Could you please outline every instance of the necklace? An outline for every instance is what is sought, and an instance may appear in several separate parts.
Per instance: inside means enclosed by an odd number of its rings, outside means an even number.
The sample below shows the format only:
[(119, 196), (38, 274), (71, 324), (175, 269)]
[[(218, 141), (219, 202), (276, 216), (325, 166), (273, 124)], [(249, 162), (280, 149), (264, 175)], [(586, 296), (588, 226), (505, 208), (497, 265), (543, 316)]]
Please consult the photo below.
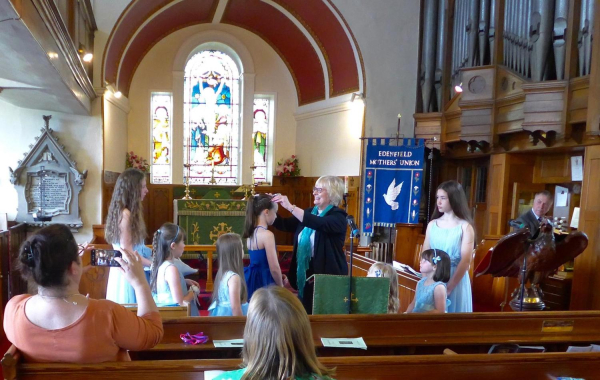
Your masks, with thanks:
[(67, 299), (73, 296), (82, 295), (79, 293), (75, 293), (62, 296), (50, 296), (44, 295), (39, 292), (38, 293), (38, 294), (42, 299), (47, 300), (56, 299), (60, 299), (69, 304), (76, 305), (79, 303), (76, 301), (70, 301)]

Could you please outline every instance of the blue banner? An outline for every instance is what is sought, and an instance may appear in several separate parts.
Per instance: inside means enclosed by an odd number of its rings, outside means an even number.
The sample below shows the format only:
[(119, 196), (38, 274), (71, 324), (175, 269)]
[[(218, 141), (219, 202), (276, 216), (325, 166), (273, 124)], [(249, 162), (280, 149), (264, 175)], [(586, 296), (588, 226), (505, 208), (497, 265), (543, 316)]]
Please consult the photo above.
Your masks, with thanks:
[[(364, 187), (362, 229), (364, 235), (371, 236), (375, 226), (393, 227), (397, 223), (418, 223), (420, 197), (423, 183), (424, 149), (424, 139), (399, 139), (400, 145), (396, 145), (397, 139), (389, 139), (367, 139), (365, 178)], [(395, 145), (390, 145), (391, 141)]]

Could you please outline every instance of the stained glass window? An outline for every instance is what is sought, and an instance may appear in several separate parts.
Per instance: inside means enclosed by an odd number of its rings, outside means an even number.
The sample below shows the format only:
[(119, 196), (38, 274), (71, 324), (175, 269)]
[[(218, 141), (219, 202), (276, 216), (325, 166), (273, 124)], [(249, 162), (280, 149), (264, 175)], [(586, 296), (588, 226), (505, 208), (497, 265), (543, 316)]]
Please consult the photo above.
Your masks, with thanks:
[(255, 182), (258, 183), (266, 181), (267, 177), (268, 138), (270, 122), (270, 106), (271, 100), (267, 97), (261, 97), (257, 96), (254, 100), (253, 121), (253, 132), (252, 136), (253, 148), (254, 172), (253, 173)]
[(210, 184), (214, 174), (215, 182), (219, 184), (237, 184), (238, 180), (239, 148), (240, 90), (238, 69), (231, 57), (219, 51), (211, 50), (204, 50), (192, 56), (185, 67), (184, 86), (184, 178), (188, 177), (191, 184)]
[(154, 92), (151, 95), (152, 142), (152, 178), (151, 182), (157, 184), (166, 184), (171, 183), (172, 140), (172, 93)]

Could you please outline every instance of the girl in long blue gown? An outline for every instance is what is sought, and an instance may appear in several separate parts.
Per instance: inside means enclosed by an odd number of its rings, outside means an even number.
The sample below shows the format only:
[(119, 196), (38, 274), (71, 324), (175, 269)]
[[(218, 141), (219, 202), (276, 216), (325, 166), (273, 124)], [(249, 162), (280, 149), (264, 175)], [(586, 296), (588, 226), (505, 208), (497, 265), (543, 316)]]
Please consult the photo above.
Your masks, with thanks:
[(451, 302), (447, 312), (473, 312), (471, 284), (468, 271), (471, 264), (472, 254), (474, 247), (474, 233), (473, 224), (466, 197), (461, 185), (455, 181), (447, 181), (439, 185), (436, 196), (436, 208), (433, 214), (432, 219), (427, 228), (423, 250), (432, 249), (439, 249), (444, 251), (449, 255), (451, 263), (451, 277), (447, 284), (448, 298)]

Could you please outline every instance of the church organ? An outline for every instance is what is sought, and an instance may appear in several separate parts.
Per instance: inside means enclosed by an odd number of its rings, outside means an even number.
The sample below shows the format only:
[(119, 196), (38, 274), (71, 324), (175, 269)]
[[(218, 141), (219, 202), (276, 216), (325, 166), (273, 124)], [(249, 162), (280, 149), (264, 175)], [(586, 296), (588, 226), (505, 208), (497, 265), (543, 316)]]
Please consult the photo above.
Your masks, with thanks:
[[(600, 266), (596, 264), (597, 249), (594, 244), (599, 226), (597, 215), (599, 191), (592, 178), (600, 148), (600, 111), (597, 105), (600, 100), (600, 39), (594, 37), (600, 26), (599, 1), (593, 0), (423, 0), (418, 93), (415, 117), (415, 138), (435, 138), (434, 170), (433, 189), (442, 181), (452, 179), (462, 182), (459, 168), (479, 164), (487, 167), (485, 212), (479, 211), (478, 239), (497, 239), (509, 231), (508, 222), (514, 203), (520, 201), (513, 193), (513, 187), (537, 185), (553, 193), (556, 184), (569, 189), (568, 218), (569, 222), (574, 207), (581, 207), (579, 230), (586, 232), (590, 239), (590, 247), (575, 261), (570, 309), (600, 308), (600, 298), (589, 289)], [(584, 175), (582, 182), (571, 177), (569, 157), (582, 156)], [(491, 289), (474, 289), (474, 294), (495, 295), (503, 286), (490, 285)], [(569, 173), (558, 177), (538, 174), (549, 171)], [(551, 164), (556, 157), (560, 157), (560, 165)], [(581, 190), (571, 194), (573, 188)]]

